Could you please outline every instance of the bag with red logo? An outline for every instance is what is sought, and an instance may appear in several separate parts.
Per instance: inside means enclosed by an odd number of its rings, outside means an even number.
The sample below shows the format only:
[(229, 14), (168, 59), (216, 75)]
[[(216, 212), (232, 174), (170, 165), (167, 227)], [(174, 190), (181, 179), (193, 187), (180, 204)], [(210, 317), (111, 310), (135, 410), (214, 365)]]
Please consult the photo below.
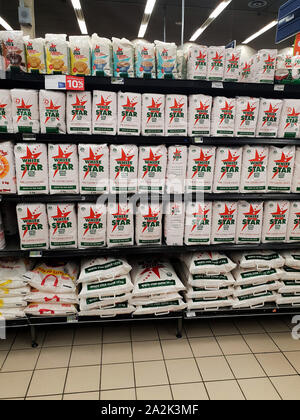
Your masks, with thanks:
[[(2, 142), (0, 145), (0, 194), (10, 193), (15, 194), (16, 192), (16, 182), (15, 165), (14, 150), (14, 146), (12, 142)], [(1, 116), (0, 119), (1, 122)]]
[(212, 192), (213, 181), (214, 177), (215, 163), (216, 151), (216, 147), (212, 146), (190, 146), (188, 152), (188, 158), (186, 180), (186, 188), (187, 192)]
[(185, 204), (180, 200), (175, 200), (174, 202), (170, 202), (165, 204), (164, 211), (164, 236), (166, 244), (170, 246), (182, 246), (183, 244), (184, 229), (185, 211)]
[(187, 119), (188, 121), (187, 112), (187, 104), (188, 100), (186, 95), (170, 94), (166, 96), (165, 109), (165, 136), (187, 136)]
[(275, 242), (279, 243), (286, 242), (287, 231), (289, 210), (290, 206), (290, 201), (281, 201), (266, 201), (264, 204), (264, 216), (263, 223), (262, 242), (264, 243)]
[(170, 146), (168, 149), (168, 159), (166, 177), (166, 193), (174, 193), (183, 194), (185, 190), (185, 184), (187, 161), (187, 146), (182, 146)]
[(300, 123), (299, 119), (300, 113), (300, 99), (284, 99), (283, 102), (282, 110), (279, 124), (278, 135), (279, 138), (298, 138), (300, 133)]
[(57, 304), (37, 303), (39, 304), (34, 303), (30, 303), (24, 310), (25, 314), (29, 315), (40, 316), (65, 316), (77, 314), (77, 310), (74, 304)]
[(93, 91), (92, 112), (92, 124), (93, 134), (108, 135), (116, 135), (117, 119), (117, 95), (115, 92), (95, 90)]
[(78, 194), (79, 190), (78, 167), (78, 163), (77, 146), (74, 144), (49, 144), (48, 147), (49, 174), (50, 194)]
[(213, 192), (218, 193), (224, 193), (239, 192), (240, 184), (240, 180), (242, 165), (242, 161), (243, 147), (221, 147), (217, 149), (213, 190)]
[(146, 93), (142, 95), (142, 136), (164, 136), (165, 128), (165, 95), (154, 94)]
[(208, 49), (208, 74), (207, 76), (208, 80), (215, 81), (222, 81), (224, 76), (225, 60), (225, 47), (223, 46), (210, 46)]
[(236, 108), (235, 127), (235, 131), (234, 135), (237, 137), (255, 137), (255, 134), (258, 116), (260, 102), (260, 98), (244, 97), (236, 97)]
[(257, 124), (256, 129), (256, 137), (273, 137), (273, 138), (277, 137), (282, 107), (282, 100), (278, 99), (267, 99), (261, 98)]
[(78, 144), (79, 160), (79, 174), (80, 192), (83, 194), (96, 194), (107, 193), (109, 189), (109, 150), (106, 144)]
[(78, 203), (78, 248), (88, 248), (101, 247), (106, 245), (106, 205), (101, 203), (97, 204), (91, 203)]
[(50, 248), (54, 249), (57, 248), (77, 248), (78, 237), (77, 230), (77, 217), (75, 208), (75, 204), (62, 204), (48, 204), (47, 206), (48, 220), (49, 224)]
[(38, 92), (37, 90), (23, 89), (12, 89), (11, 92), (12, 104), (12, 108), (13, 128), (15, 133), (30, 133), (39, 133), (40, 126), (39, 119)]
[(139, 151), (137, 145), (111, 145), (110, 148), (110, 192), (116, 194), (129, 193), (133, 193), (137, 192), (137, 184), (138, 162), (138, 153)]
[(251, 146), (247, 145), (243, 147), (243, 155), (240, 186), (240, 192), (248, 193), (249, 192), (266, 192), (267, 188), (267, 164), (268, 160), (269, 148), (265, 146)]
[(256, 55), (255, 72), (254, 83), (266, 83), (273, 84), (274, 82), (276, 62), (277, 53), (277, 49), (263, 49), (258, 51), (258, 54)]
[(187, 79), (192, 80), (206, 80), (207, 76), (207, 72), (208, 68), (207, 63), (208, 58), (207, 57), (208, 50), (207, 46), (199, 45), (192, 45), (188, 47), (187, 56)]
[(229, 82), (238, 82), (239, 78), (240, 68), (241, 48), (226, 48), (225, 51), (225, 66), (224, 77), (224, 81)]
[(118, 112), (117, 135), (134, 135), (139, 136), (141, 131), (141, 99), (142, 97), (140, 93), (118, 92)]
[(40, 115), (41, 133), (53, 133), (66, 134), (66, 124), (65, 119), (66, 109), (65, 104), (66, 100), (65, 93), (61, 92), (45, 90), (39, 90), (39, 109)]
[(211, 236), (212, 214), (212, 202), (188, 202), (186, 209), (185, 230), (184, 241), (185, 245), (209, 245)]
[(235, 124), (236, 106), (236, 98), (216, 97), (213, 100), (212, 114), (211, 119), (211, 135), (215, 137), (217, 136), (226, 137), (233, 137), (234, 135)]
[(138, 180), (138, 192), (155, 193), (163, 193), (165, 185), (165, 178), (167, 163), (167, 149), (163, 144), (158, 146), (144, 146), (139, 149), (139, 157)]
[[(6, 89), (1, 89), (0, 92), (0, 107), (1, 111), (0, 116), (0, 131), (4, 133), (6, 132), (8, 133), (12, 133), (13, 131), (12, 114), (12, 110), (11, 95), (10, 90)], [(1, 55), (0, 58), (1, 60)]]
[(67, 131), (68, 134), (92, 134), (92, 113), (91, 92), (87, 91), (81, 92), (70, 92), (70, 90), (67, 94), (66, 109)]
[(107, 211), (107, 247), (123, 246), (134, 245), (134, 223), (133, 204), (129, 202), (108, 202)]
[(287, 242), (293, 243), (298, 242), (300, 241), (300, 201), (294, 201), (290, 202), (290, 210), (288, 218), (287, 237)]
[(160, 245), (162, 240), (162, 205), (158, 203), (150, 203), (140, 203), (137, 209), (136, 222), (136, 241), (137, 245)]
[(261, 237), (263, 217), (263, 202), (253, 202), (239, 201), (238, 204), (237, 227), (236, 228), (236, 242), (241, 244), (246, 243), (250, 243), (259, 244), (261, 241)]
[(24, 45), (23, 38), (23, 31), (4, 30), (0, 32), (0, 49), (1, 53), (0, 58), (1, 60), (3, 56), (4, 66), (4, 71), (9, 71), (17, 69), (26, 72), (26, 65)]
[(31, 289), (31, 292), (27, 294), (26, 299), (29, 302), (39, 303), (56, 304), (78, 304), (78, 298), (76, 294), (77, 293), (57, 293), (43, 292), (36, 289)]
[(203, 136), (210, 137), (211, 116), (212, 102), (212, 97), (205, 95), (200, 94), (196, 95), (189, 95), (188, 120), (188, 135), (191, 137), (199, 136)]
[(269, 150), (268, 169), (268, 192), (282, 192), (287, 193), (291, 191), (294, 169), (295, 156), (296, 152), (295, 146), (290, 146), (280, 147), (270, 146)]
[(25, 250), (49, 249), (49, 234), (47, 216), (46, 208), (45, 204), (36, 203), (26, 204), (20, 203), (22, 204), (18, 204), (16, 208), (20, 240), (20, 248)]

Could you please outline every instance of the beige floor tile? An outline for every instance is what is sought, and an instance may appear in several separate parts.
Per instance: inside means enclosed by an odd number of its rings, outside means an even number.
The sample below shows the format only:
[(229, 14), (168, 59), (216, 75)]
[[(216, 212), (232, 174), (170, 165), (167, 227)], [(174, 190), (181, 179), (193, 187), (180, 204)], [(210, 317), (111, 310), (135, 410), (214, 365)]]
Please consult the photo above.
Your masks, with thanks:
[(289, 328), (286, 323), (279, 319), (273, 319), (270, 318), (266, 319), (262, 319), (260, 322), (266, 332), (285, 332), (290, 331)]
[(64, 394), (63, 396), (63, 400), (99, 400), (99, 391), (95, 392), (88, 392), (82, 393)]
[(183, 339), (173, 340), (161, 340), (162, 348), (165, 360), (166, 359), (171, 359), (184, 358), (193, 357), (193, 355), (188, 341), (189, 340), (181, 338)]
[(11, 350), (8, 355), (4, 363), (1, 372), (17, 371), (23, 371), (34, 370), (40, 351), (40, 349), (35, 349), (31, 349), (15, 350)]
[(74, 343), (72, 344), (77, 345), (81, 345), (96, 344), (101, 343), (102, 339), (102, 328), (98, 326), (94, 326), (86, 327), (88, 326), (84, 326), (75, 330)]
[(243, 400), (245, 399), (238, 385), (237, 381), (233, 380), (228, 381), (206, 382), (205, 385), (206, 385), (207, 391), (211, 400)]
[(164, 386), (146, 387), (141, 387), (136, 389), (137, 395), (137, 400), (168, 400), (172, 400), (173, 398), (172, 399), (171, 389), (169, 385), (162, 385)]
[(215, 336), (223, 336), (228, 335), (241, 334), (240, 333), (233, 321), (225, 320), (218, 319), (216, 320), (211, 320), (210, 323), (211, 328)]
[(271, 381), (275, 387), (282, 398), (284, 400), (300, 400), (300, 376), (282, 376), (280, 377), (274, 377), (270, 378)]
[(68, 367), (71, 351), (71, 347), (70, 346), (66, 347), (42, 347), (37, 364), (35, 369), (42, 369), (59, 368)]
[(62, 400), (63, 395), (62, 394), (58, 394), (58, 395), (39, 396), (31, 397), (27, 397), (26, 400)]
[(268, 376), (277, 376), (292, 375), (297, 373), (285, 357), (280, 353), (267, 353), (269, 354), (263, 353), (265, 354), (256, 354), (256, 357), (262, 366)]
[(296, 351), (300, 350), (300, 340), (294, 340), (290, 332), (286, 332), (288, 333), (270, 333), (270, 335), (274, 341), (281, 351)]
[(233, 335), (231, 336), (219, 336), (218, 335), (217, 340), (222, 350), (225, 355), (244, 354), (251, 353), (251, 351), (249, 348), (241, 335)]
[[(0, 342), (0, 351), (9, 350), (11, 347), (13, 342), (14, 342), (17, 332), (13, 329), (6, 331), (6, 339), (1, 339)], [(27, 336), (28, 338), (28, 335)]]
[(159, 341), (144, 341), (142, 342), (133, 342), (133, 358), (135, 362), (142, 361), (159, 360), (163, 360), (163, 356), (161, 348), (161, 345)]
[(253, 353), (263, 353), (274, 352), (278, 352), (279, 350), (278, 348), (267, 334), (251, 334), (247, 335), (244, 335), (243, 337)]
[(49, 330), (46, 335), (44, 342), (43, 347), (62, 346), (68, 346), (72, 345), (73, 340), (74, 330), (70, 328), (71, 329), (62, 329), (58, 328), (58, 329)]
[(215, 338), (213, 337), (206, 337), (202, 338), (190, 338), (189, 340), (194, 356), (197, 357), (215, 356), (222, 355), (222, 352)]
[(130, 327), (122, 325), (123, 326), (116, 326), (104, 327), (103, 332), (103, 342), (106, 343), (123, 342), (127, 342), (131, 341), (130, 328)]
[(291, 363), (298, 373), (299, 375), (300, 373), (300, 351), (296, 351), (294, 352), (285, 352), (284, 354), (289, 361)]
[(174, 400), (208, 400), (208, 396), (203, 383), (193, 383), (191, 384), (181, 384), (171, 385)]
[(227, 356), (227, 360), (234, 374), (237, 379), (243, 379), (250, 378), (265, 377), (266, 375), (254, 356), (253, 354), (247, 354), (243, 355), (233, 355)]
[(146, 323), (136, 323), (138, 324), (132, 326), (131, 329), (131, 333), (132, 341), (151, 341), (158, 340), (159, 338), (156, 326), (155, 325), (157, 324), (152, 324), (150, 322)]
[(0, 392), (1, 398), (25, 397), (30, 380), (32, 375), (32, 371), (26, 371), (22, 372), (0, 373)]
[(235, 324), (239, 330), (242, 334), (264, 333), (265, 332), (261, 325), (255, 320), (249, 319), (239, 319), (235, 321)]
[[(157, 327), (160, 339), (168, 339), (181, 340), (176, 337), (177, 329), (177, 325), (176, 320), (172, 321), (166, 321), (158, 323), (157, 322)], [(184, 329), (182, 332), (182, 337), (185, 338), (186, 336)]]
[(58, 368), (60, 369), (55, 369), (37, 370), (34, 372), (28, 393), (28, 396), (34, 396), (49, 395), (62, 394), (64, 386), (67, 370), (66, 368)]
[(105, 391), (101, 391), (100, 394), (100, 399), (103, 400), (119, 400), (117, 401), (124, 400), (136, 400), (135, 388), (129, 388), (127, 389), (122, 389)]
[(100, 389), (100, 366), (94, 365), (96, 366), (69, 367), (64, 393), (88, 392), (92, 391), (96, 391)]
[(121, 343), (113, 343), (103, 344), (102, 364), (122, 363), (125, 362), (132, 362), (132, 353), (131, 342), (123, 342)]
[(210, 357), (198, 358), (196, 359), (203, 379), (203, 381), (209, 381), (226, 380), (235, 379), (226, 360), (224, 356), (217, 356), (215, 357)]
[(163, 361), (156, 361), (152, 362), (138, 362), (134, 364), (136, 384), (136, 387), (151, 386), (169, 384), (166, 370), (165, 365)]
[(252, 379), (245, 379), (237, 380), (247, 400), (280, 400), (280, 397), (272, 384), (268, 378), (256, 378)]
[(213, 334), (208, 322), (204, 321), (194, 321), (192, 322), (186, 322), (184, 327), (187, 335), (190, 338), (205, 337), (209, 337), (213, 336)]
[(203, 381), (200, 374), (196, 363), (194, 359), (178, 359), (176, 360), (166, 360), (166, 365), (169, 378), (170, 384), (175, 384), (186, 383), (199, 382)]
[(93, 345), (87, 345), (73, 346), (71, 356), (70, 362), (70, 366), (80, 366), (97, 365), (101, 363), (101, 344), (97, 344)]
[[(13, 349), (11, 350), (24, 349), (31, 349), (32, 347), (32, 343), (29, 332), (26, 328), (26, 330), (20, 330), (17, 334), (11, 348)], [(37, 342), (39, 346), (41, 346), (43, 342), (45, 334), (45, 331), (39, 330), (37, 330), (37, 335), (36, 342)]]
[[(4, 351), (0, 351), (0, 370), (5, 360), (8, 353), (8, 351), (6, 350), (2, 350)], [(1, 343), (1, 339), (0, 341)]]
[(101, 390), (109, 390), (125, 388), (134, 388), (134, 382), (133, 363), (124, 363), (120, 364), (102, 365), (101, 384)]

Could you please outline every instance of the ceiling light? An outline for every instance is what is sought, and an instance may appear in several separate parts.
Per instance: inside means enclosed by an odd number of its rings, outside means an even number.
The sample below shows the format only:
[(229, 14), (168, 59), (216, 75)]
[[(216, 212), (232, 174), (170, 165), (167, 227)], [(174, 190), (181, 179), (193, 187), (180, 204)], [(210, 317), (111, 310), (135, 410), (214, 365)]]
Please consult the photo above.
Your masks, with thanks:
[(138, 36), (138, 38), (143, 38), (146, 32), (148, 24), (150, 20), (152, 12), (154, 8), (156, 1), (157, 0), (147, 0), (147, 2), (145, 8), (144, 13), (139, 31)]
[(273, 27), (277, 25), (278, 21), (276, 20), (275, 20), (270, 23), (257, 32), (252, 35), (244, 41), (241, 43), (246, 44), (247, 44), (267, 31)]
[(71, 0), (77, 19), (80, 30), (82, 34), (88, 34), (87, 28), (84, 17), (83, 12), (81, 6), (80, 0)]
[(213, 21), (219, 16), (226, 7), (230, 4), (232, 0), (225, 0), (221, 2), (210, 15), (208, 19), (203, 23), (201, 27), (197, 29), (197, 30), (192, 36), (190, 39), (192, 42), (197, 40), (197, 39)]
[(4, 27), (6, 30), (13, 30), (13, 29), (1, 16), (0, 19), (0, 26)]
[(80, 0), (71, 0), (73, 7), (75, 10), (80, 10), (81, 8)]

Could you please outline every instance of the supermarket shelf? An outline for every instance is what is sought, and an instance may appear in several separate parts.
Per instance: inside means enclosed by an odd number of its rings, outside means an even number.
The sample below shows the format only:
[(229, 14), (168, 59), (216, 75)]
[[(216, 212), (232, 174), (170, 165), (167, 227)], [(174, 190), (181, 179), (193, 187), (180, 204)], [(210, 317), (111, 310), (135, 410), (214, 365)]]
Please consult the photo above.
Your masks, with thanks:
[[(296, 85), (284, 85), (283, 91), (274, 90), (276, 85), (270, 84), (259, 84), (239, 83), (225, 82), (221, 85), (210, 81), (181, 80), (165, 79), (151, 79), (131, 78), (117, 79), (117, 81), (113, 78), (107, 77), (85, 76), (85, 89), (88, 90), (100, 89), (116, 91), (120, 90), (124, 91), (128, 90), (133, 92), (150, 93), (160, 92), (161, 93), (198, 93), (209, 94), (215, 96), (222, 94), (229, 95), (243, 94), (260, 95), (260, 96), (281, 98), (285, 96), (294, 97), (298, 97), (300, 90), (300, 86)], [(0, 79), (0, 88), (22, 88), (43, 89), (45, 85), (45, 75), (38, 75), (19, 72), (6, 72), (6, 79)]]
[(21, 318), (13, 320), (7, 320), (5, 324), (5, 328), (24, 328), (28, 327), (28, 321), (26, 317), (22, 318)]

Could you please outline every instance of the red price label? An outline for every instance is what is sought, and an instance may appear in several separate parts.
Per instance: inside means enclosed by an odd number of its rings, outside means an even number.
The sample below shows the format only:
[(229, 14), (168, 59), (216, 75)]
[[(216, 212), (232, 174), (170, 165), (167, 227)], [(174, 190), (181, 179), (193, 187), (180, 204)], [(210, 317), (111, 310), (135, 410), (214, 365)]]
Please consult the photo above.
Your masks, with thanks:
[(79, 77), (66, 75), (66, 90), (79, 90), (83, 91), (84, 89), (84, 77)]

